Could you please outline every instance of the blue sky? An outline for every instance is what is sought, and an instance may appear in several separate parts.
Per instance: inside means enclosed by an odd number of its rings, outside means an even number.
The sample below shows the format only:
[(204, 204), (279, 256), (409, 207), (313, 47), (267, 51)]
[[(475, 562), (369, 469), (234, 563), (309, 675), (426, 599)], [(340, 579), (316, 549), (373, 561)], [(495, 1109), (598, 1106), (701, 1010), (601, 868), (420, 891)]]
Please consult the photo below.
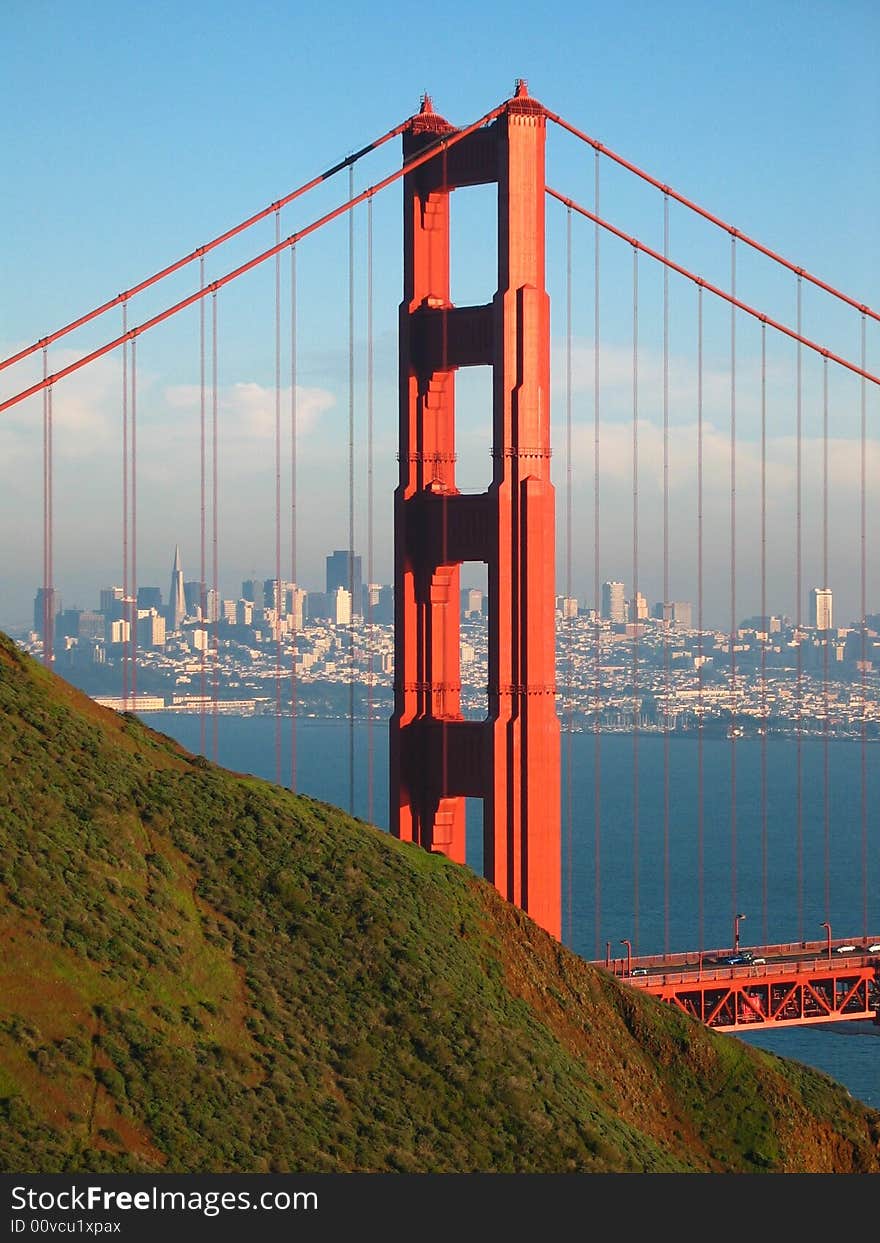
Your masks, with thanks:
[[(880, 245), (876, 219), (880, 173), (880, 8), (873, 1), (578, 5), (541, 12), (534, 4), (373, 5), (232, 3), (76, 4), (5, 0), (3, 21), (0, 134), (6, 176), (0, 206), (0, 353), (28, 343), (267, 204), (415, 111), (425, 90), (451, 122), (465, 125), (511, 94), (517, 76), (553, 111), (769, 246), (860, 299), (880, 303)], [(191, 464), (182, 438), (162, 439), (192, 413), (193, 318), (186, 327), (143, 347), (143, 581), (166, 580), (177, 537), (195, 578)], [(96, 413), (114, 402), (113, 364), (78, 396), (66, 429), (59, 406), (59, 513), (64, 517), (55, 569), (66, 601), (90, 606), (89, 592), (114, 573), (115, 550), (97, 537), (115, 507), (114, 480), (101, 474), (112, 457), (111, 424)], [(303, 259), (303, 384), (314, 418), (314, 478), (345, 471), (345, 456), (330, 460), (347, 435), (345, 224)], [(38, 466), (24, 420), (40, 421), (38, 404), (0, 431), (0, 563), (0, 625), (25, 621), (40, 572)], [(227, 418), (252, 416), (244, 431), (266, 432), (260, 397), (271, 384), (271, 272), (266, 270), (242, 299), (224, 304), (222, 384)], [(375, 204), (377, 399), (388, 422), (385, 460), (393, 456), (395, 315), (399, 291), (399, 192)], [(603, 333), (609, 372), (627, 356), (626, 265), (603, 248)], [(260, 531), (240, 540), (240, 516), (230, 517), (224, 536), (224, 595), (251, 569), (269, 574), (274, 556), (259, 505)], [(489, 278), (483, 251), (492, 231), (476, 221), (486, 201), (475, 194), (459, 216), (461, 298)], [(602, 188), (609, 216), (658, 243), (658, 204), (628, 189), (612, 170)], [(592, 154), (554, 135), (547, 178), (588, 203)], [(673, 252), (721, 281), (728, 253), (673, 214)], [(849, 355), (857, 348), (858, 326), (805, 294), (805, 327)], [(792, 289), (743, 258), (742, 293), (791, 321)], [(585, 283), (575, 298), (575, 336), (589, 371), (592, 233), (575, 234)], [(625, 539), (615, 546), (612, 475), (602, 577), (628, 576)], [(224, 480), (225, 499), (262, 496), (256, 461), (253, 471)], [(675, 289), (673, 345), (684, 369), (690, 312)], [(271, 221), (216, 266), (217, 273), (273, 241)], [(358, 188), (389, 170), (400, 149), (393, 143), (358, 171)], [(559, 273), (562, 215), (548, 206), (550, 273)], [(315, 512), (334, 547), (347, 530), (344, 501), (329, 515)], [(388, 578), (388, 514), (377, 515), (377, 577)], [(614, 456), (614, 420), (623, 454), (625, 412), (608, 390), (609, 455)], [(844, 507), (850, 475), (840, 466), (842, 546), (851, 544), (853, 514)], [(852, 439), (852, 386), (839, 389), (841, 436)], [(573, 415), (586, 434), (592, 417), (586, 373)], [(325, 548), (303, 545), (301, 562), (315, 586)], [(790, 353), (779, 352), (774, 392), (788, 401)], [(656, 361), (657, 324), (644, 328), (646, 384)], [(756, 425), (743, 388), (744, 463)], [(97, 325), (69, 343), (82, 351), (105, 339)], [(754, 362), (755, 340), (742, 328), (743, 369)], [(683, 568), (674, 595), (693, 596), (692, 570)], [(725, 321), (708, 329), (721, 366)], [(557, 354), (561, 328), (559, 282), (552, 289)], [(592, 567), (584, 560), (575, 590), (591, 593)], [(691, 420), (684, 381), (673, 421)], [(812, 373), (808, 425), (815, 432), (817, 371)], [(358, 334), (364, 330), (362, 262), (358, 273)], [(91, 482), (88, 504), (74, 503), (85, 470)], [(679, 548), (691, 567), (684, 508)], [(176, 444), (180, 469), (163, 457), (162, 443)], [(744, 563), (743, 612), (755, 583)], [(871, 331), (874, 371), (880, 366), (880, 335)], [(284, 218), (285, 233), (310, 216), (307, 211)], [(645, 398), (645, 418), (656, 420), (656, 395)], [(364, 253), (364, 213), (357, 222), (359, 254)], [(192, 288), (192, 276), (173, 287), (177, 298)], [(345, 178), (320, 203), (338, 202)], [(719, 452), (725, 429), (717, 410)], [(358, 500), (360, 547), (365, 519)]]

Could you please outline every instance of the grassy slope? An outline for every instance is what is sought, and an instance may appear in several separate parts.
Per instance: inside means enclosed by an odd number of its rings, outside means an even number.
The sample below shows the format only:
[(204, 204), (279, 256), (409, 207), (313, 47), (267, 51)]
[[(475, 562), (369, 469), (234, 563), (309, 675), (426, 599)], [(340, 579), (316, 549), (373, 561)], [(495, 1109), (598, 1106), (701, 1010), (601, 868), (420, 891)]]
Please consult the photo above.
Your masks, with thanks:
[(212, 767), (134, 720), (105, 711), (22, 655), (0, 634), (0, 1170), (23, 1172), (65, 1170), (276, 1171), (880, 1171), (880, 1119), (824, 1076), (714, 1033), (580, 961), (467, 870), (400, 842), (324, 804)]

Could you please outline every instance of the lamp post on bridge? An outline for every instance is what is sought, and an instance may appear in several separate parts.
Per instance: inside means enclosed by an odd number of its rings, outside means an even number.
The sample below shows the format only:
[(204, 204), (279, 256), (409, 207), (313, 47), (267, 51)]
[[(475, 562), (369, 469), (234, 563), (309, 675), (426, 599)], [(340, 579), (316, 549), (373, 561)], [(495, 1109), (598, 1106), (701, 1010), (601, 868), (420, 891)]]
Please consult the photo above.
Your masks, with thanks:
[(740, 913), (735, 915), (734, 920), (734, 944), (733, 948), (735, 954), (739, 952), (740, 935), (739, 928), (740, 922), (746, 918), (746, 914)]
[(605, 964), (606, 968), (610, 968), (611, 956), (611, 942), (606, 940), (606, 957)]
[(621, 939), (621, 944), (625, 946), (627, 951), (626, 968), (626, 975), (628, 978), (631, 974), (632, 946), (630, 939)]
[(831, 962), (832, 950), (831, 942), (832, 938), (832, 929), (829, 921), (822, 921), (820, 926), (826, 929), (827, 943), (827, 954), (829, 963)]

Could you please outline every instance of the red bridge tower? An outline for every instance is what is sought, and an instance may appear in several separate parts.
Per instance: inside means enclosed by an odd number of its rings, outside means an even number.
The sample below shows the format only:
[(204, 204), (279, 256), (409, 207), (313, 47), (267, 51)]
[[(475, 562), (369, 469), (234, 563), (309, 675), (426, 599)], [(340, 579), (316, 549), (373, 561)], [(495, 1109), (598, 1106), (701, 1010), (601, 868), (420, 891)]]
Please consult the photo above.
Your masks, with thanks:
[[(550, 478), (549, 361), (549, 302), (545, 287), (545, 113), (521, 83), (500, 117), (421, 165), (404, 179), (404, 297), (400, 310), (400, 479), (395, 494), (395, 708), (390, 725), (390, 828), (395, 835), (465, 862), (465, 796), (484, 799), (484, 876), (556, 938), (561, 934), (560, 732), (555, 706), (555, 494)], [(486, 306), (453, 307), (449, 299), (450, 194), (457, 187), (488, 183), (498, 185), (498, 292)], [(459, 494), (455, 484), (454, 375), (459, 366), (493, 367), (493, 477), (485, 494)], [(488, 564), (488, 712), (485, 721), (465, 721), (460, 713), (459, 565), (477, 559)], [(405, 160), (454, 130), (426, 100), (403, 141)]]

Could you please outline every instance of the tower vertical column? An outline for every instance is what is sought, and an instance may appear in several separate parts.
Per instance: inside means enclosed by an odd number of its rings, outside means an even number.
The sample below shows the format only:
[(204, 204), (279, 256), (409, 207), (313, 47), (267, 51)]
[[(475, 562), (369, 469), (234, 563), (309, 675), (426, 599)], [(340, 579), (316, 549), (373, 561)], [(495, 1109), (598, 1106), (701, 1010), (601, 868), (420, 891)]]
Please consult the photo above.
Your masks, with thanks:
[(549, 302), (545, 287), (545, 115), (540, 104), (528, 97), (522, 85), (497, 124), (498, 166), (499, 287), (494, 302), (495, 330), (492, 505), (494, 546), (489, 564), (489, 724), (492, 736), (492, 778), (484, 797), (484, 871), (502, 893), (559, 938), (561, 929), (560, 730), (555, 703), (555, 493), (550, 479)]
[[(465, 862), (465, 799), (446, 795), (446, 735), (431, 724), (460, 720), (459, 625), (459, 563), (438, 563), (419, 538), (421, 513), (413, 500), (455, 496), (454, 369), (443, 354), (430, 365), (418, 355), (416, 318), (425, 312), (445, 312), (449, 305), (449, 185), (428, 181), (417, 172), (404, 179), (404, 297), (400, 309), (400, 411), (399, 482), (395, 494), (395, 706), (391, 726), (391, 830), (397, 835)], [(434, 112), (428, 97), (404, 139), (404, 160), (454, 128)]]
[[(549, 303), (545, 287), (544, 179), (545, 113), (521, 83), (500, 118), (428, 161), (404, 180), (404, 298), (400, 310), (400, 480), (395, 495), (395, 708), (390, 727), (391, 779), (390, 828), (396, 835), (465, 861), (464, 796), (484, 800), (484, 873), (502, 893), (558, 938), (561, 930), (560, 730), (555, 708), (555, 496), (550, 477)], [(449, 299), (449, 201), (453, 187), (488, 182), (498, 183), (498, 291), (486, 307), (453, 308)], [(493, 366), (493, 477), (488, 491), (475, 497), (458, 495), (454, 471), (454, 372), (461, 365)], [(484, 722), (462, 721), (460, 709), (459, 636), (459, 564), (472, 558), (487, 562), (489, 583), (488, 713)], [(426, 104), (404, 140), (404, 157), (453, 129)]]

